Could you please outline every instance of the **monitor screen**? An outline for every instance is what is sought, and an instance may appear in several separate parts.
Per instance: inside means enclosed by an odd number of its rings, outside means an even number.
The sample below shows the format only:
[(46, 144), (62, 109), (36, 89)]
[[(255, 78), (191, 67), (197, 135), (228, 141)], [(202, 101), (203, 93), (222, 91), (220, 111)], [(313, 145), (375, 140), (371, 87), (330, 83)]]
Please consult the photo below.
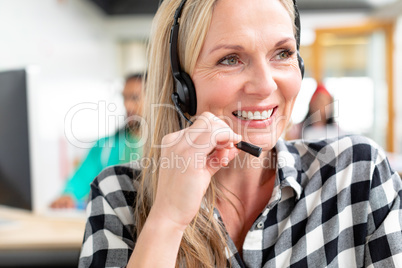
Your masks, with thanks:
[(0, 74), (0, 205), (4, 205), (14, 207), (32, 210), (31, 194), (30, 161), (28, 123), (27, 88), (27, 76), (25, 70), (13, 70), (11, 71), (1, 71)]

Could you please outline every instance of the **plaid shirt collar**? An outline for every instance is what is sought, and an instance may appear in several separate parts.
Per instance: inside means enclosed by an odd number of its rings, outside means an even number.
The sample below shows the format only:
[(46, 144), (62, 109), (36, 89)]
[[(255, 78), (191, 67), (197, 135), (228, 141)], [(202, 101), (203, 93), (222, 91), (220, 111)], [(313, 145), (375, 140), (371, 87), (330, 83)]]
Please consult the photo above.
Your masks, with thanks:
[(281, 200), (282, 196), (282, 189), (287, 187), (291, 187), (294, 191), (297, 200), (299, 200), (302, 192), (301, 177), (302, 169), (300, 156), (298, 152), (295, 147), (286, 142), (280, 137), (275, 147), (276, 152), (277, 156), (276, 161), (277, 161), (275, 186), (274, 187), (271, 198), (268, 204), (268, 208), (272, 208), (274, 206)]

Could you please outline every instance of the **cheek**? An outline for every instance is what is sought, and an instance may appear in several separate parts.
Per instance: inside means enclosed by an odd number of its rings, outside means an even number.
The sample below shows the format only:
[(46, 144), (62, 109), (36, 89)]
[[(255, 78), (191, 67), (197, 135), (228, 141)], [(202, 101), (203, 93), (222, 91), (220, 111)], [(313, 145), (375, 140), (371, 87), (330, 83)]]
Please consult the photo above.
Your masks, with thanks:
[(207, 79), (197, 76), (195, 76), (193, 80), (196, 89), (197, 103), (197, 114), (207, 111), (214, 112), (214, 110), (218, 110), (223, 108), (230, 103), (235, 99), (236, 86), (238, 83), (233, 79), (229, 79), (226, 77), (218, 75), (205, 77)]
[(285, 90), (283, 91), (283, 95), (286, 101), (288, 102), (292, 102), (294, 103), (298, 94), (300, 89), (301, 83), (293, 83), (294, 85), (288, 87), (287, 90)]
[(300, 70), (297, 63), (294, 65), (292, 65), (292, 72), (289, 72), (287, 76), (282, 80), (282, 88), (285, 90), (282, 90), (282, 94), (286, 101), (289, 102), (294, 103), (295, 100), (299, 92), (301, 87), (301, 83), (302, 79)]

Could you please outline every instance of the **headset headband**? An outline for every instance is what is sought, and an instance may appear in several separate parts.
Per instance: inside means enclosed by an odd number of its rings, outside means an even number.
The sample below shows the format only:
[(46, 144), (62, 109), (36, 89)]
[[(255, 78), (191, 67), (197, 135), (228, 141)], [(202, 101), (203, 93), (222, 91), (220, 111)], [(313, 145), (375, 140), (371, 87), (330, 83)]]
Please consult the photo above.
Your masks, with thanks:
[(183, 7), (187, 0), (183, 0), (180, 4), (176, 11), (174, 15), (174, 20), (171, 31), (170, 36), (170, 55), (172, 71), (174, 76), (176, 77), (180, 72), (181, 71), (179, 58), (178, 55), (178, 44), (177, 46), (178, 40), (179, 25), (178, 21), (181, 15)]

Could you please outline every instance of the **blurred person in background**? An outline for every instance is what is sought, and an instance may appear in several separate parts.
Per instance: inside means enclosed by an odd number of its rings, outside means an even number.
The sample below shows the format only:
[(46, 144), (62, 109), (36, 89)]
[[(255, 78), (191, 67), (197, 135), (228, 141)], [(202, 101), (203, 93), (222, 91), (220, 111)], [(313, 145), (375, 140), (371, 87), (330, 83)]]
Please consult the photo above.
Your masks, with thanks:
[(139, 135), (140, 121), (137, 116), (141, 116), (142, 103), (143, 74), (134, 74), (127, 76), (122, 94), (124, 99), (124, 103), (127, 117), (125, 121), (126, 123), (124, 127), (116, 132), (113, 136), (105, 137), (98, 140), (88, 153), (86, 157), (68, 180), (60, 197), (53, 201), (50, 206), (52, 208), (85, 208), (87, 199), (90, 189), (90, 184), (95, 177), (105, 168), (109, 166), (126, 163), (132, 160), (138, 160), (141, 156), (142, 150), (137, 144), (139, 140)]
[(318, 83), (317, 87), (310, 100), (308, 112), (303, 121), (290, 127), (286, 135), (286, 139), (290, 140), (297, 139), (313, 140), (315, 139), (332, 138), (340, 136), (343, 132), (339, 128), (334, 119), (334, 99), (322, 83)]

